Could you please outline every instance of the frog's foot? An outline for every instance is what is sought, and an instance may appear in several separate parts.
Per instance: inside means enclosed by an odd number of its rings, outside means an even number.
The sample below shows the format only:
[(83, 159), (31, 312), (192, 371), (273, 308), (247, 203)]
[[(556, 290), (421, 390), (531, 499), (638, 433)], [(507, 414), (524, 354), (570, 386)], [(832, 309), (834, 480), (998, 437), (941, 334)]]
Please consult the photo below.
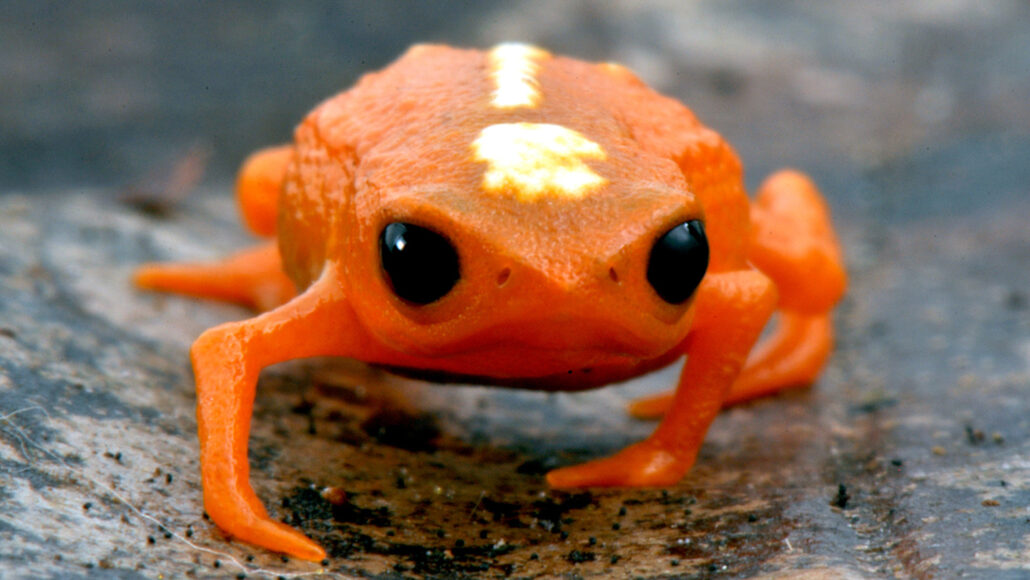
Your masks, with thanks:
[(154, 263), (141, 265), (134, 274), (134, 282), (140, 288), (184, 294), (236, 303), (259, 310), (268, 310), (289, 301), (297, 293), (294, 285), (282, 271), (278, 248), (271, 242), (256, 248), (240, 252), (221, 261), (195, 264), (177, 263), (164, 264)]
[(555, 488), (570, 488), (612, 486), (635, 487), (655, 487), (673, 485), (681, 479), (691, 467), (693, 459), (685, 460), (649, 439), (630, 446), (612, 456), (569, 467), (561, 468), (549, 472), (546, 477), (549, 485)]
[(308, 561), (320, 562), (327, 557), (325, 550), (315, 542), (300, 532), (282, 523), (275, 521), (268, 517), (263, 508), (256, 512), (247, 505), (233, 505), (233, 498), (229, 497), (222, 498), (216, 493), (207, 492), (205, 496), (205, 507), (208, 514), (212, 519), (225, 533), (241, 541)]

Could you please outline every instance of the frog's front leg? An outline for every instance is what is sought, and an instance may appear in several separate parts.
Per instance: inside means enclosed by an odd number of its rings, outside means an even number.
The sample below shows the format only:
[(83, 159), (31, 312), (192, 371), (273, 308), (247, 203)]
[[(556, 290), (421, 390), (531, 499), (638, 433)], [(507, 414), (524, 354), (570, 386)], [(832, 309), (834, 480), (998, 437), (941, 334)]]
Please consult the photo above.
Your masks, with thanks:
[(682, 478), (693, 464), (710, 424), (721, 408), (751, 349), (776, 306), (777, 294), (774, 286), (766, 276), (754, 270), (708, 274), (699, 288), (695, 306), (696, 314), (693, 329), (681, 348), (688, 357), (668, 410), (658, 428), (648, 439), (633, 445), (610, 457), (552, 471), (547, 475), (548, 483), (559, 488), (594, 486), (660, 486), (674, 484)]
[(257, 379), (262, 368), (275, 363), (296, 358), (330, 355), (356, 356), (362, 341), (352, 313), (333, 276), (324, 273), (321, 279), (301, 295), (283, 306), (247, 321), (224, 324), (204, 332), (191, 348), (197, 387), (197, 406), (204, 502), (207, 513), (221, 529), (240, 540), (307, 560), (319, 561), (327, 555), (320, 546), (296, 530), (271, 519), (249, 483), (248, 440)]

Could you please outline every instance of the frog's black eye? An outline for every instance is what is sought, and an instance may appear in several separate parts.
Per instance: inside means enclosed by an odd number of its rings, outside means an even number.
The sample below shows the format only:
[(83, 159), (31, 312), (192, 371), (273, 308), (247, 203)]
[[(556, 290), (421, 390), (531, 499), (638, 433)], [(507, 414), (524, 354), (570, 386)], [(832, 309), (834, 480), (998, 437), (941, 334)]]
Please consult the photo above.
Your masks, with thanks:
[(709, 248), (702, 222), (698, 220), (691, 220), (676, 226), (657, 239), (651, 251), (646, 275), (649, 282), (661, 298), (670, 304), (681, 304), (692, 295), (704, 276), (709, 262)]
[(400, 222), (387, 224), (381, 233), (379, 244), (382, 268), (395, 294), (404, 300), (419, 305), (429, 304), (443, 297), (454, 287), (460, 276), (458, 256), (456, 250), (445, 237), (427, 228)]

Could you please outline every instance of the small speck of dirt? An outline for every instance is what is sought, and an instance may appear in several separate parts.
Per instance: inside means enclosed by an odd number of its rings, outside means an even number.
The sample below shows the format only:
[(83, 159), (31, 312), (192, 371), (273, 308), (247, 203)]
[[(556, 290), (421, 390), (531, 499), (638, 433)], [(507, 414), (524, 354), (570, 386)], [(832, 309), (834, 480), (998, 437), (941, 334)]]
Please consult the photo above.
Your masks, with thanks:
[(858, 415), (871, 414), (881, 410), (893, 407), (899, 402), (896, 398), (881, 396), (873, 398), (862, 403), (850, 406), (848, 410), (850, 415)]
[(561, 497), (556, 501), (552, 497), (532, 503), (534, 510), (532, 514), (540, 526), (549, 531), (556, 533), (561, 533), (561, 528), (565, 514), (573, 510), (583, 509), (595, 502), (591, 492), (583, 492)]
[(338, 504), (331, 503), (322, 493), (311, 487), (299, 487), (294, 489), (293, 493), (283, 500), (283, 506), (291, 509), (293, 513), (287, 520), (290, 525), (297, 526), (303, 526), (314, 520), (331, 520), (336, 522), (386, 527), (391, 525), (392, 514), (386, 506), (372, 509), (359, 507), (352, 502), (353, 494), (349, 497), (345, 496), (345, 501)]
[(965, 431), (968, 441), (970, 445), (978, 445), (985, 440), (985, 436), (984, 432), (978, 429), (974, 429), (971, 425), (965, 425)]
[(848, 493), (846, 485), (844, 483), (840, 483), (836, 494), (831, 502), (831, 505), (843, 509), (847, 509), (849, 500), (852, 498)]
[(290, 409), (291, 411), (297, 414), (302, 415), (310, 415), (315, 407), (315, 403), (312, 401), (304, 398)]
[(414, 416), (395, 409), (384, 409), (365, 420), (361, 427), (370, 436), (376, 439), (379, 443), (413, 452), (429, 452), (437, 450), (436, 441), (440, 437), (441, 432), (434, 418), (428, 414), (422, 414)]
[(596, 554), (592, 552), (576, 550), (572, 550), (567, 556), (566, 559), (573, 564), (579, 564), (584, 562), (593, 561), (596, 559)]
[(120, 196), (120, 202), (145, 215), (155, 218), (168, 218), (184, 200), (193, 192), (205, 173), (211, 154), (210, 147), (202, 143), (198, 143), (181, 153), (174, 159), (154, 168), (146, 175), (123, 189)]
[(543, 475), (561, 465), (561, 460), (556, 455), (549, 456), (531, 459), (524, 462), (516, 468), (516, 472), (520, 474), (531, 475)]
[(341, 487), (326, 487), (321, 493), (322, 497), (332, 505), (341, 505), (345, 503), (347, 499), (347, 494), (345, 489)]
[(1025, 294), (1018, 290), (1012, 290), (1006, 298), (1005, 303), (1006, 308), (1013, 310), (1022, 310), (1027, 307), (1028, 301)]
[(488, 497), (483, 497), (479, 504), (481, 508), (490, 513), (494, 522), (499, 522), (514, 527), (526, 527), (519, 520), (520, 511), (522, 504), (515, 502), (507, 502), (495, 500)]

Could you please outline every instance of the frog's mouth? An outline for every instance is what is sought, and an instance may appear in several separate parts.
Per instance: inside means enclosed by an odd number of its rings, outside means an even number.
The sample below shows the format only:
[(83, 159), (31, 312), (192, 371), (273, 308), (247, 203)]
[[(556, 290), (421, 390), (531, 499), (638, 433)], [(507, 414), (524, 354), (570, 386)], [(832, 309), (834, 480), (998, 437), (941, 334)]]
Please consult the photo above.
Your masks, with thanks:
[(548, 316), (496, 319), (457, 335), (425, 333), (416, 339), (408, 334), (397, 336), (376, 336), (391, 349), (389, 355), (370, 362), (390, 367), (403, 367), (399, 373), (456, 382), (523, 385), (527, 380), (569, 385), (569, 376), (579, 377), (569, 389), (580, 383), (602, 383), (597, 377), (606, 377), (609, 382), (623, 379), (657, 365), (654, 361), (666, 361), (682, 352), (680, 346), (689, 331), (691, 318), (688, 314), (672, 324), (649, 320), (639, 312), (572, 316), (556, 315), (553, 311), (542, 313)]
[(439, 342), (425, 341), (415, 344), (398, 342), (393, 343), (402, 350), (435, 359), (471, 357), (497, 359), (515, 358), (525, 363), (534, 360), (556, 360), (556, 367), (570, 366), (577, 368), (603, 364), (626, 364), (657, 357), (679, 344), (689, 331), (692, 314), (686, 312), (671, 323), (640, 311), (594, 311), (589, 308), (580, 308), (580, 312), (565, 312), (543, 305), (538, 314), (498, 317), (479, 325), (473, 324)]
[(604, 360), (598, 358), (596, 364), (585, 366), (558, 365), (553, 368), (545, 368), (527, 359), (522, 359), (522, 367), (495, 368), (480, 372), (471, 372), (440, 369), (418, 368), (389, 365), (375, 365), (394, 374), (432, 382), (468, 385), (492, 385), (532, 390), (561, 391), (586, 390), (625, 380), (670, 364), (682, 356), (678, 350), (671, 350), (662, 356), (649, 359), (640, 359), (633, 357), (610, 357)]
[(378, 365), (394, 373), (433, 381), (472, 384), (493, 384), (534, 389), (578, 390), (624, 380), (667, 364), (682, 354), (682, 336), (663, 344), (652, 341), (636, 341), (621, 332), (596, 333), (571, 331), (567, 336), (550, 335), (546, 341), (528, 340), (547, 328), (534, 325), (534, 333), (525, 335), (514, 333), (504, 336), (486, 336), (479, 334), (460, 344), (448, 343), (444, 349), (414, 354), (399, 361), (396, 357), (377, 361)]

